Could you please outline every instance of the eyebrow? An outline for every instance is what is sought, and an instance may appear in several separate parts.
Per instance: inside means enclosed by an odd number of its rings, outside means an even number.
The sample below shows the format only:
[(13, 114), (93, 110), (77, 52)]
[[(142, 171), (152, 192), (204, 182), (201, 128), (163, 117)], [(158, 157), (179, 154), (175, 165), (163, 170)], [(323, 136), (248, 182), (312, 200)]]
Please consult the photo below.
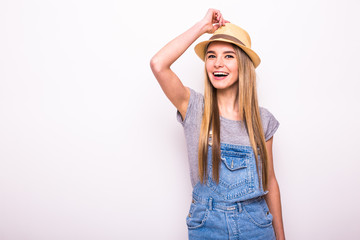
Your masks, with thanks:
[[(235, 52), (233, 51), (226, 51), (222, 53), (226, 54), (229, 53), (235, 54)], [(208, 51), (206, 54), (212, 53), (215, 54), (215, 51)]]

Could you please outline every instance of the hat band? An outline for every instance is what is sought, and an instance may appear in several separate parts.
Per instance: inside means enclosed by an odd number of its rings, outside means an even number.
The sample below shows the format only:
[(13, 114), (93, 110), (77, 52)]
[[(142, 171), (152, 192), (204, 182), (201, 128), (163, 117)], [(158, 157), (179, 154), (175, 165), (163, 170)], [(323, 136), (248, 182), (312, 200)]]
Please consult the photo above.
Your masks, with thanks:
[(244, 44), (238, 39), (232, 36), (224, 34), (215, 34), (217, 35), (213, 35), (209, 40), (213, 40), (221, 38), (224, 39), (232, 41), (242, 45), (245, 46), (245, 44)]

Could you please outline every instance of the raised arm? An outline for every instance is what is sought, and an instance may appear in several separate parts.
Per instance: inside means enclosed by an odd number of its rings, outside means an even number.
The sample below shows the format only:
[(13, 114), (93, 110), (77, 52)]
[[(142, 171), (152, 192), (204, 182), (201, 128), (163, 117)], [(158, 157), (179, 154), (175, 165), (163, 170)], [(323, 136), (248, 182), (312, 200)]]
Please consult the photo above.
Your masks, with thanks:
[(171, 41), (166, 45), (157, 53), (153, 57), (150, 62), (151, 69), (165, 94), (168, 98), (179, 111), (184, 119), (186, 114), (190, 93), (189, 89), (184, 86), (176, 74), (171, 70), (171, 66), (188, 48), (195, 40), (205, 33), (213, 33), (218, 28), (226, 23), (219, 10), (209, 9), (205, 17), (185, 32)]

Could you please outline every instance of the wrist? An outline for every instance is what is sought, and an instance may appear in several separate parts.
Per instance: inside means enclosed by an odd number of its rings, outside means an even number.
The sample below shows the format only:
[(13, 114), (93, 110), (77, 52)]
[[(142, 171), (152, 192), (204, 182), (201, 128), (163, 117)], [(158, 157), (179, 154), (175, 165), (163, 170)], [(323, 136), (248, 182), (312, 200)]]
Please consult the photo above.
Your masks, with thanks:
[(204, 35), (202, 34), (207, 33), (209, 32), (209, 28), (208, 23), (202, 20), (198, 22), (195, 25), (199, 32), (199, 36)]
[(276, 240), (285, 240), (285, 235), (283, 231), (282, 230), (281, 234), (277, 233), (276, 236)]

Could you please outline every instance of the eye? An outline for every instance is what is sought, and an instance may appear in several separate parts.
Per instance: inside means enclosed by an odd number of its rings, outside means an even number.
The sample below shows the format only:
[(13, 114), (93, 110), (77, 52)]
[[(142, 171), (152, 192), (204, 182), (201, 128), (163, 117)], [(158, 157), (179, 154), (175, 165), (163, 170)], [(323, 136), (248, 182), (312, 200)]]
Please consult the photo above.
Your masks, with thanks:
[(211, 54), (210, 53), (207, 57), (208, 59), (211, 58), (215, 58), (215, 55)]
[(226, 55), (225, 58), (234, 58), (234, 56), (232, 55)]

